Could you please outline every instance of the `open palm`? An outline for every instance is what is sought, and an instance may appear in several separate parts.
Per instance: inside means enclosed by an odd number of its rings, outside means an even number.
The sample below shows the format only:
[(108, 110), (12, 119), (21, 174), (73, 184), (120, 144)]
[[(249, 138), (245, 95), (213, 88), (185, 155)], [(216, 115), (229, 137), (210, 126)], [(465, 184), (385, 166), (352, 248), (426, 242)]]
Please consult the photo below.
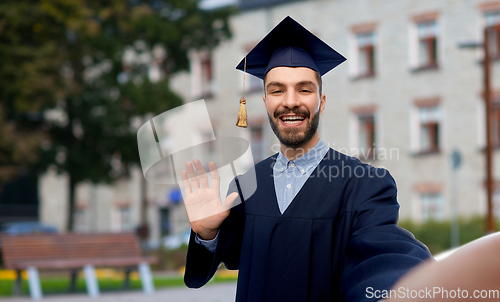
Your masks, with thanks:
[(214, 162), (209, 162), (209, 167), (213, 185), (209, 187), (208, 176), (199, 160), (195, 159), (193, 163), (189, 162), (186, 163), (186, 170), (183, 170), (181, 174), (185, 193), (185, 204), (186, 212), (192, 228), (194, 232), (199, 234), (203, 239), (204, 235), (211, 238), (210, 234), (216, 234), (217, 230), (227, 216), (238, 194), (236, 193), (229, 194), (223, 204), (220, 198), (220, 176)]

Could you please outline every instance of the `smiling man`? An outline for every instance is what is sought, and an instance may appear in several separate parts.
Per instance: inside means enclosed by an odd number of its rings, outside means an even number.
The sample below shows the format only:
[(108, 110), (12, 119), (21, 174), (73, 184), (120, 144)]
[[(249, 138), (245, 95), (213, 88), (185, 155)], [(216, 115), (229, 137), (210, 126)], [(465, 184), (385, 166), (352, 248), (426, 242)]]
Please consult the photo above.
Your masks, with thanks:
[[(280, 66), (272, 69), (267, 73), (264, 79), (266, 95), (263, 97), (270, 123), (272, 129), (282, 145), (282, 152), (295, 151), (298, 147), (302, 150), (308, 150), (313, 148), (319, 140), (319, 135), (317, 130), (319, 123), (319, 117), (325, 108), (326, 96), (320, 92), (321, 79), (317, 71), (304, 67), (284, 67)], [(294, 154), (292, 160), (296, 158), (298, 154)]]
[(244, 192), (250, 175), (240, 175), (233, 181), (224, 204), (219, 198), (218, 173), (214, 163), (209, 163), (213, 187), (208, 186), (208, 177), (199, 160), (186, 163), (186, 170), (182, 172), (187, 215), (191, 217), (198, 207), (214, 210), (215, 215), (191, 222), (192, 231), (186, 263), (185, 282), (188, 287), (201, 287), (209, 281), (223, 261), (228, 269), (239, 269), (236, 301), (376, 301), (379, 297), (367, 295), (367, 289), (380, 291), (389, 290), (404, 273), (430, 256), (427, 248), (406, 231), (397, 226), (399, 205), (396, 199), (397, 191), (395, 181), (386, 170), (375, 168), (327, 147), (319, 137), (318, 126), (326, 104), (326, 97), (322, 92), (322, 76), (345, 60), (342, 56), (288, 16), (270, 32), (246, 57), (237, 67), (264, 80), (264, 102), (271, 126), (281, 144), (280, 152), (255, 165), (258, 189), (250, 196)]

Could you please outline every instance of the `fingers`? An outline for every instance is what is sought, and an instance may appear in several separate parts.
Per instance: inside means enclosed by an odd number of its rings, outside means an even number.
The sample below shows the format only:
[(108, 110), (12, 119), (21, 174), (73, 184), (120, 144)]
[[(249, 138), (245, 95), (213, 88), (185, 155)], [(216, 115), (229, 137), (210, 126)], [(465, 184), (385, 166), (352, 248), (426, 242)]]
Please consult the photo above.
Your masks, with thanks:
[(191, 183), (189, 182), (188, 177), (186, 170), (182, 170), (181, 173), (182, 180), (184, 189), (186, 194), (192, 193)]
[(197, 173), (201, 188), (208, 188), (209, 184), (208, 183), (208, 177), (204, 169), (200, 160), (194, 158), (193, 163)]
[(218, 172), (216, 164), (212, 161), (210, 162), (209, 163), (209, 168), (211, 173), (212, 181), (212, 187), (215, 188), (219, 189), (220, 187), (220, 176)]
[[(190, 162), (185, 162), (186, 170), (183, 170), (181, 173), (183, 185), (187, 193), (195, 192), (201, 188), (209, 188), (208, 176), (204, 169), (200, 160), (194, 159), (192, 163)], [(218, 172), (216, 164), (212, 160), (209, 164), (209, 168), (211, 173), (212, 181), (212, 188), (220, 189), (220, 176)], [(192, 185), (192, 190), (190, 189)], [(189, 186), (189, 190), (187, 189)]]
[(198, 177), (195, 172), (193, 166), (191, 162), (186, 162), (185, 166), (186, 166), (187, 173), (191, 182), (192, 188), (193, 186), (193, 191), (196, 192), (200, 187), (199, 181)]
[(234, 192), (227, 196), (223, 204), (223, 208), (226, 210), (228, 210), (232, 208), (237, 197), (238, 197), (238, 193), (236, 192)]

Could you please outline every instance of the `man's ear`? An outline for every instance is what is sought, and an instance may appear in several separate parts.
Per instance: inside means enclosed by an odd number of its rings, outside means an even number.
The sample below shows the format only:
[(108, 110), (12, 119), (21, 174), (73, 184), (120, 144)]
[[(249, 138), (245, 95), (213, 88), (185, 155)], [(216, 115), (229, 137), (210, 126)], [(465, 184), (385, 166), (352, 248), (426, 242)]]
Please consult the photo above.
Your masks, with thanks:
[(266, 97), (264, 94), (262, 97), (264, 104), (266, 104)]
[(320, 114), (324, 111), (326, 104), (326, 95), (324, 94), (322, 94), (320, 98)]

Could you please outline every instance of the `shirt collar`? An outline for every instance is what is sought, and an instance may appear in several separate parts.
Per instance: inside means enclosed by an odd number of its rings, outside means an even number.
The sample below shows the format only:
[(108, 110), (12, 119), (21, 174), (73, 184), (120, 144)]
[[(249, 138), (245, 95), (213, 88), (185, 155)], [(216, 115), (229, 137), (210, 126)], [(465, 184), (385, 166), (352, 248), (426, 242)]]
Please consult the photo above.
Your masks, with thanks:
[(305, 174), (311, 169), (316, 167), (323, 158), (327, 152), (328, 148), (321, 139), (320, 139), (316, 145), (310, 150), (305, 154), (298, 158), (293, 161), (288, 160), (280, 150), (274, 168), (279, 172), (283, 172), (290, 168), (296, 168), (300, 173)]

